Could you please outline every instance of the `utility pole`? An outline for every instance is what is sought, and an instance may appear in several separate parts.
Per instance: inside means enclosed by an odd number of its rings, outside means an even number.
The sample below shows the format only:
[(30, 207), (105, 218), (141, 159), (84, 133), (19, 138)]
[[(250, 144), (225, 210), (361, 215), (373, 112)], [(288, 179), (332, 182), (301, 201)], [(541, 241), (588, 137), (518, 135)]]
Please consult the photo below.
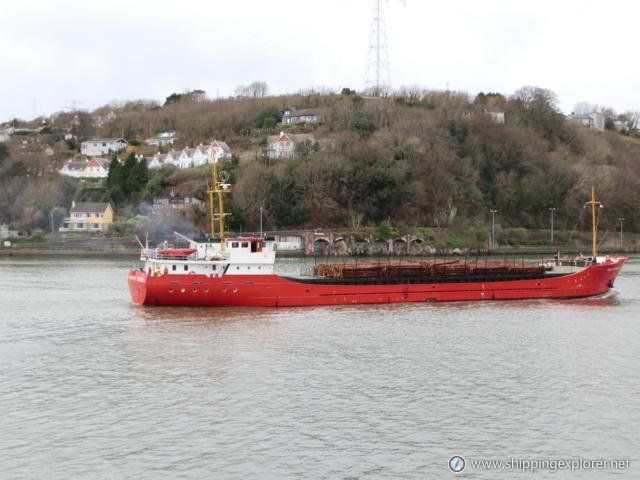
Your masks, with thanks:
[(491, 246), (491, 250), (493, 250), (495, 246), (495, 214), (499, 211), (495, 210), (490, 210), (490, 212), (492, 215), (492, 235)]
[(620, 249), (623, 250), (623, 223), (625, 219), (626, 218), (620, 217), (618, 219), (620, 223)]
[(551, 243), (555, 242), (554, 241), (554, 214), (557, 209), (552, 207), (553, 208), (549, 208), (549, 210), (551, 213)]
[(54, 232), (55, 234), (54, 221), (54, 213), (61, 207), (55, 206), (51, 208), (50, 213), (50, 227), (52, 235)]

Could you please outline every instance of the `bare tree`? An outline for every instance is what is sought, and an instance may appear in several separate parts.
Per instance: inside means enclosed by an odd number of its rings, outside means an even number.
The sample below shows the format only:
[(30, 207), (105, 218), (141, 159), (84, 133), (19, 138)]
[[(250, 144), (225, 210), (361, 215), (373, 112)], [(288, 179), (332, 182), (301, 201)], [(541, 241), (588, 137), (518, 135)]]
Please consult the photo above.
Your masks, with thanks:
[(557, 106), (558, 102), (557, 95), (550, 90), (532, 86), (525, 86), (516, 91), (513, 97), (513, 99), (519, 102), (524, 108), (528, 110), (542, 105), (552, 110), (556, 111), (558, 110)]
[(240, 97), (261, 98), (265, 97), (268, 93), (268, 86), (266, 82), (262, 81), (255, 81), (245, 86), (241, 85), (235, 88), (235, 92), (236, 96)]

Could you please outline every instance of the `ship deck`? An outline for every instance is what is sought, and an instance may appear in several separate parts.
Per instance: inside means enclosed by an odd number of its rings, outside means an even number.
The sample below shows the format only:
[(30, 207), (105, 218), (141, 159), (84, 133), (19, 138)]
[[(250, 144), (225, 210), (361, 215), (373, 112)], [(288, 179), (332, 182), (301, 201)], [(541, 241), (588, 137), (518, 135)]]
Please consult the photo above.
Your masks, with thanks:
[(531, 280), (553, 278), (565, 276), (575, 272), (557, 273), (553, 273), (510, 275), (452, 275), (430, 276), (390, 277), (356, 278), (350, 278), (346, 277), (340, 278), (315, 277), (311, 276), (292, 276), (282, 275), (282, 278), (299, 283), (322, 285), (385, 285), (408, 284), (431, 284), (454, 283), (485, 283), (524, 280)]

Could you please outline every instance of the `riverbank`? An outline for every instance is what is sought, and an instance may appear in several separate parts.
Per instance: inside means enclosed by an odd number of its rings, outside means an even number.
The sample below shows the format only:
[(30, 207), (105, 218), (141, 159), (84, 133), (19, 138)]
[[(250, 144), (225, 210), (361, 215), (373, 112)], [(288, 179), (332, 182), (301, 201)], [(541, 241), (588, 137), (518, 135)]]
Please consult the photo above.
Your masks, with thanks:
[[(303, 251), (281, 251), (277, 253), (278, 258), (351, 258), (355, 257), (362, 258), (368, 258), (395, 257), (399, 258), (410, 257), (428, 257), (432, 258), (449, 257), (501, 257), (506, 256), (510, 257), (551, 256), (555, 255), (559, 252), (564, 255), (576, 255), (580, 253), (588, 255), (590, 251), (590, 246), (586, 245), (582, 248), (544, 247), (523, 245), (510, 248), (497, 249), (492, 251), (445, 251), (420, 255), (401, 253), (396, 253), (392, 255), (360, 254), (356, 255), (350, 254), (341, 255), (335, 254), (325, 254), (317, 253), (307, 254)], [(32, 257), (56, 257), (111, 258), (134, 259), (139, 258), (140, 248), (113, 250), (88, 250), (49, 248), (0, 248), (0, 258), (13, 257), (27, 258)], [(615, 248), (601, 248), (598, 253), (605, 254), (635, 254), (640, 253), (638, 248), (620, 250)]]
[[(450, 257), (555, 255), (558, 251), (567, 255), (582, 253), (588, 255), (592, 249), (590, 232), (574, 232), (556, 231), (553, 243), (547, 230), (514, 229), (502, 229), (496, 237), (496, 248), (490, 248), (491, 241), (469, 244), (462, 235), (456, 235), (449, 229), (419, 229), (411, 233), (382, 238), (370, 232), (356, 232), (345, 230), (316, 230), (269, 232), (269, 236), (277, 242), (279, 258), (326, 257)], [(48, 234), (41, 236), (11, 240), (0, 243), (0, 257), (13, 256), (27, 257), (40, 256), (75, 256), (93, 258), (138, 258), (141, 247), (135, 237), (97, 237), (73, 235)], [(614, 232), (603, 231), (599, 236), (598, 249), (601, 253), (640, 253), (640, 237), (634, 233), (625, 233), (623, 240)], [(186, 245), (184, 240), (168, 237), (151, 237), (146, 240), (151, 247), (169, 239), (177, 246)], [(260, 235), (245, 232), (236, 235)]]

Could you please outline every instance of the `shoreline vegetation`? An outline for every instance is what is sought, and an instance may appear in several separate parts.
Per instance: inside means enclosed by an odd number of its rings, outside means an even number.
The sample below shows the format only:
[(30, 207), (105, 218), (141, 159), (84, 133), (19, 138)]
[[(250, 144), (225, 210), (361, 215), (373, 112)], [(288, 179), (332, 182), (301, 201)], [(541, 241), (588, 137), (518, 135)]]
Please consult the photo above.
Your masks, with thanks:
[[(568, 255), (582, 253), (588, 255), (591, 250), (590, 232), (584, 231), (574, 232), (554, 231), (555, 242), (550, 243), (550, 230), (500, 229), (496, 237), (496, 248), (491, 248), (490, 238), (480, 243), (476, 242), (473, 248), (466, 247), (465, 237), (469, 232), (451, 232), (444, 229), (434, 234), (431, 228), (381, 239), (378, 232), (351, 232), (347, 231), (265, 232), (281, 239), (298, 239), (300, 245), (298, 249), (278, 251), (278, 258), (318, 258), (325, 257), (344, 258), (365, 257), (369, 258), (382, 257), (450, 257), (554, 255), (558, 252)], [(42, 256), (115, 257), (139, 257), (140, 248), (134, 237), (93, 237), (82, 235), (70, 235), (50, 234), (45, 236), (11, 239), (10, 246), (0, 247), (0, 257), (15, 256)], [(622, 239), (624, 245), (621, 249), (619, 232), (604, 231), (599, 234), (599, 252), (604, 254), (615, 253), (640, 253), (640, 235), (633, 233), (625, 233)], [(152, 248), (165, 240), (176, 246), (184, 246), (185, 242), (172, 235), (150, 237), (149, 244)], [(235, 235), (259, 235), (255, 232), (229, 232), (228, 238)], [(325, 239), (335, 240), (333, 245), (326, 243)]]

